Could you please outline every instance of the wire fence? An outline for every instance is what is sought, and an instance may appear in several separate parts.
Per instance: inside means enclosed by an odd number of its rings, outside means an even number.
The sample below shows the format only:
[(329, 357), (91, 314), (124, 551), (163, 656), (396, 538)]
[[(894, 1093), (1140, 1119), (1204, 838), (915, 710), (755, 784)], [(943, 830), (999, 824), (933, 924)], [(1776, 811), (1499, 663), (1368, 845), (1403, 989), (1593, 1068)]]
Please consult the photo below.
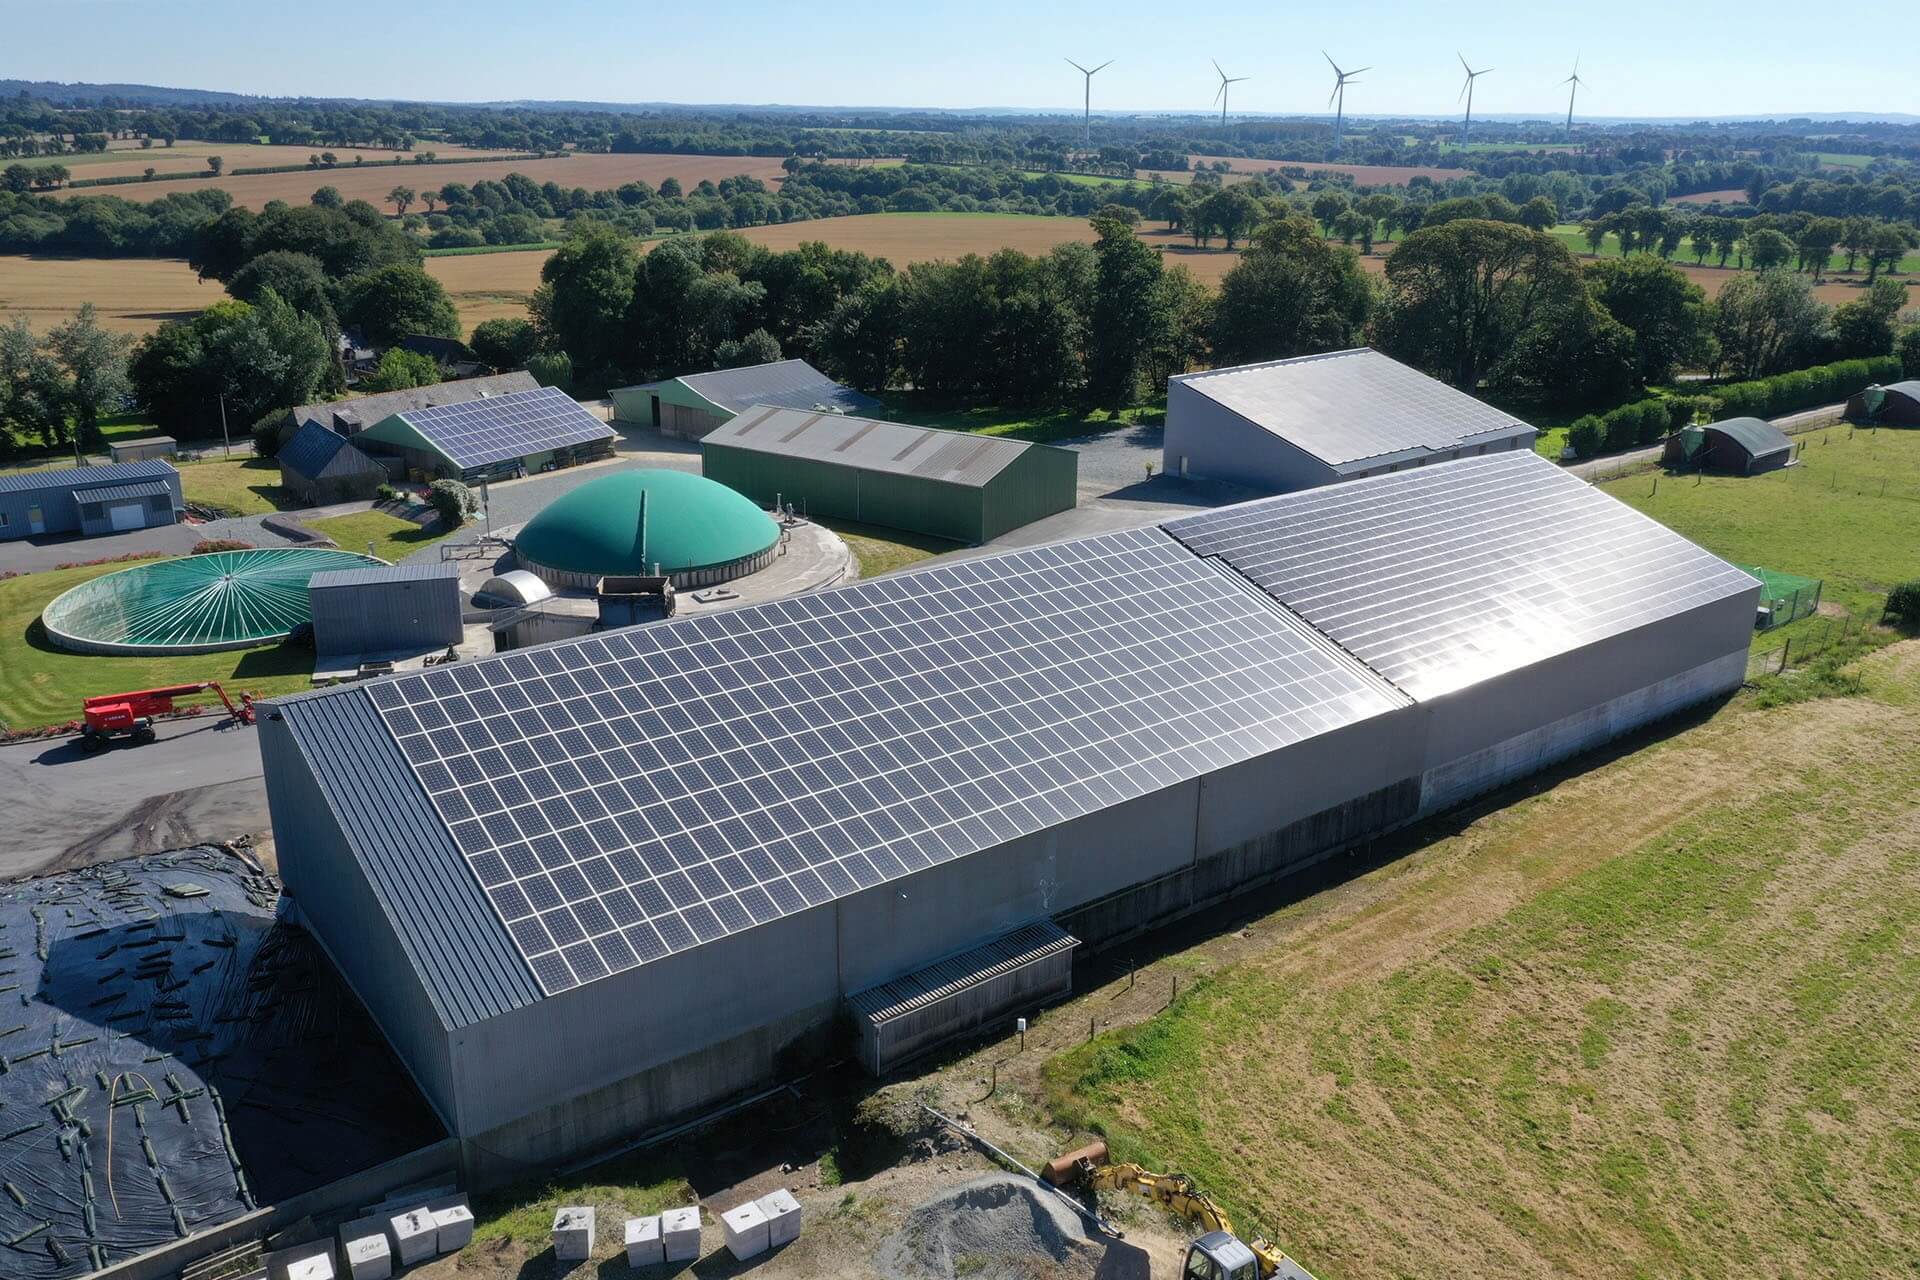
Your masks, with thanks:
[(1747, 679), (1751, 683), (1762, 677), (1782, 674), (1791, 667), (1806, 665), (1830, 651), (1856, 641), (1885, 623), (1885, 606), (1876, 606), (1861, 613), (1847, 612), (1841, 614), (1820, 616), (1797, 633), (1787, 638), (1779, 648), (1753, 652), (1748, 656)]
[(1820, 580), (1744, 564), (1735, 565), (1760, 581), (1763, 586), (1756, 628), (1761, 631), (1770, 631), (1811, 615), (1817, 611), (1821, 597), (1823, 584)]

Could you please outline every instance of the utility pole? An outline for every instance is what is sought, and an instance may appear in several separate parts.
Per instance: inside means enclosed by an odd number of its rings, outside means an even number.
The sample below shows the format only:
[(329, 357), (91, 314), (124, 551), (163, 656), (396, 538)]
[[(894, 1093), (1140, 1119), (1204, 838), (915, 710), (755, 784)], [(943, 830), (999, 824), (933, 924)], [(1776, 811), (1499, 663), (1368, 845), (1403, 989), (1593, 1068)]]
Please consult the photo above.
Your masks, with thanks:
[(223, 435), (223, 446), (226, 457), (231, 455), (231, 445), (223, 394), (218, 399)]

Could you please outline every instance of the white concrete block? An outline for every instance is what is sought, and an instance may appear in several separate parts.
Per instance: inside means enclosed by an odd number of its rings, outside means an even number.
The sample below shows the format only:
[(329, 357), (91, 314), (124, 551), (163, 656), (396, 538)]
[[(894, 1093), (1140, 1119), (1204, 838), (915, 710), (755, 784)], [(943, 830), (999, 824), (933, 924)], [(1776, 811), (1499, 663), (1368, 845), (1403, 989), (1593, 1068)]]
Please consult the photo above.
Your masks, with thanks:
[(444, 1254), (463, 1248), (472, 1240), (474, 1232), (474, 1218), (465, 1195), (458, 1195), (440, 1199), (430, 1203), (427, 1208), (434, 1216), (437, 1233), (437, 1253)]
[(341, 1261), (347, 1280), (388, 1280), (393, 1270), (392, 1251), (386, 1232), (386, 1222), (377, 1218), (364, 1218), (342, 1225), (338, 1234)]
[(702, 1249), (700, 1209), (696, 1206), (666, 1210), (661, 1216), (661, 1231), (665, 1260), (669, 1262), (698, 1260)]
[(336, 1280), (331, 1241), (318, 1241), (274, 1251), (267, 1256), (267, 1271), (271, 1280)]
[(746, 1261), (766, 1251), (769, 1239), (767, 1219), (756, 1202), (749, 1201), (720, 1214), (727, 1247), (737, 1260)]
[(780, 1188), (755, 1201), (768, 1222), (769, 1248), (777, 1248), (798, 1238), (801, 1230), (802, 1216), (801, 1206), (789, 1190)]
[(552, 1238), (557, 1260), (565, 1262), (584, 1261), (590, 1259), (595, 1237), (595, 1209), (590, 1206), (571, 1206), (558, 1209), (554, 1219)]
[(433, 1213), (422, 1205), (399, 1213), (388, 1220), (387, 1231), (392, 1248), (392, 1256), (398, 1267), (410, 1266), (434, 1256), (437, 1248), (438, 1228)]
[(660, 1216), (654, 1216), (628, 1219), (625, 1224), (625, 1246), (627, 1261), (630, 1268), (660, 1264), (666, 1261)]

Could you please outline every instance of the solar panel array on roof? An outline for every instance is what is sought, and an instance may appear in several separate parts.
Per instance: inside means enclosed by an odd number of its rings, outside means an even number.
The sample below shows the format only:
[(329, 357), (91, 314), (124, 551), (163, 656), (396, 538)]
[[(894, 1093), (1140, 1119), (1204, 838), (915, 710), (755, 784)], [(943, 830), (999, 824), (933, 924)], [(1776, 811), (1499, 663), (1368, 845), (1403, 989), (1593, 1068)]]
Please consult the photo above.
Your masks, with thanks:
[(708, 443), (781, 456), (822, 460), (865, 469), (975, 486), (985, 484), (1032, 446), (1028, 442), (757, 404), (704, 437)]
[(379, 683), (365, 689), (544, 990), (553, 993), (1128, 800), (1405, 704), (1391, 689), (1227, 570), (1193, 556), (1158, 530), (1146, 528), (893, 576), (826, 593), (605, 635)]
[(1753, 578), (1531, 452), (1509, 451), (1275, 497), (1169, 522), (1162, 527), (1202, 555), (1222, 558), (1412, 696), (1431, 698), (1728, 595), (1754, 589)]
[(1370, 349), (1363, 348), (1187, 375), (1175, 380), (1336, 468), (1356, 469), (1364, 462), (1400, 452), (1448, 450), (1479, 438), (1533, 431), (1531, 427), (1467, 394)]
[(557, 388), (544, 388), (401, 412), (401, 417), (462, 470), (578, 444), (608, 439), (614, 434), (611, 428)]

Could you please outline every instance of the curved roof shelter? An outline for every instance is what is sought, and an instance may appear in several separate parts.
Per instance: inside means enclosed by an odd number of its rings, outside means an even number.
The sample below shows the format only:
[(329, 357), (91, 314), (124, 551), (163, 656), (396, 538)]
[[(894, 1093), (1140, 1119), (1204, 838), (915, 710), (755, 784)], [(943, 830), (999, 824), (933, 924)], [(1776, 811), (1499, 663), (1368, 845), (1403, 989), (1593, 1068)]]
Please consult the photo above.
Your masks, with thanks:
[(1794, 448), (1791, 440), (1775, 425), (1759, 418), (1741, 417), (1717, 422), (1710, 425), (1688, 427), (1674, 434), (1668, 442), (1662, 459), (1669, 465), (1742, 474), (1755, 474), (1787, 466), (1793, 461)]
[(1848, 421), (1893, 425), (1920, 426), (1920, 379), (1911, 379), (1880, 386), (1868, 387), (1847, 400), (1844, 416)]
[(743, 496), (711, 480), (685, 472), (647, 469), (618, 472), (595, 479), (556, 500), (526, 525), (515, 540), (516, 556), (523, 566), (557, 587), (591, 587), (601, 577), (650, 574), (656, 565), (681, 587), (698, 586), (743, 576), (764, 566), (776, 550), (780, 530), (772, 518)]

